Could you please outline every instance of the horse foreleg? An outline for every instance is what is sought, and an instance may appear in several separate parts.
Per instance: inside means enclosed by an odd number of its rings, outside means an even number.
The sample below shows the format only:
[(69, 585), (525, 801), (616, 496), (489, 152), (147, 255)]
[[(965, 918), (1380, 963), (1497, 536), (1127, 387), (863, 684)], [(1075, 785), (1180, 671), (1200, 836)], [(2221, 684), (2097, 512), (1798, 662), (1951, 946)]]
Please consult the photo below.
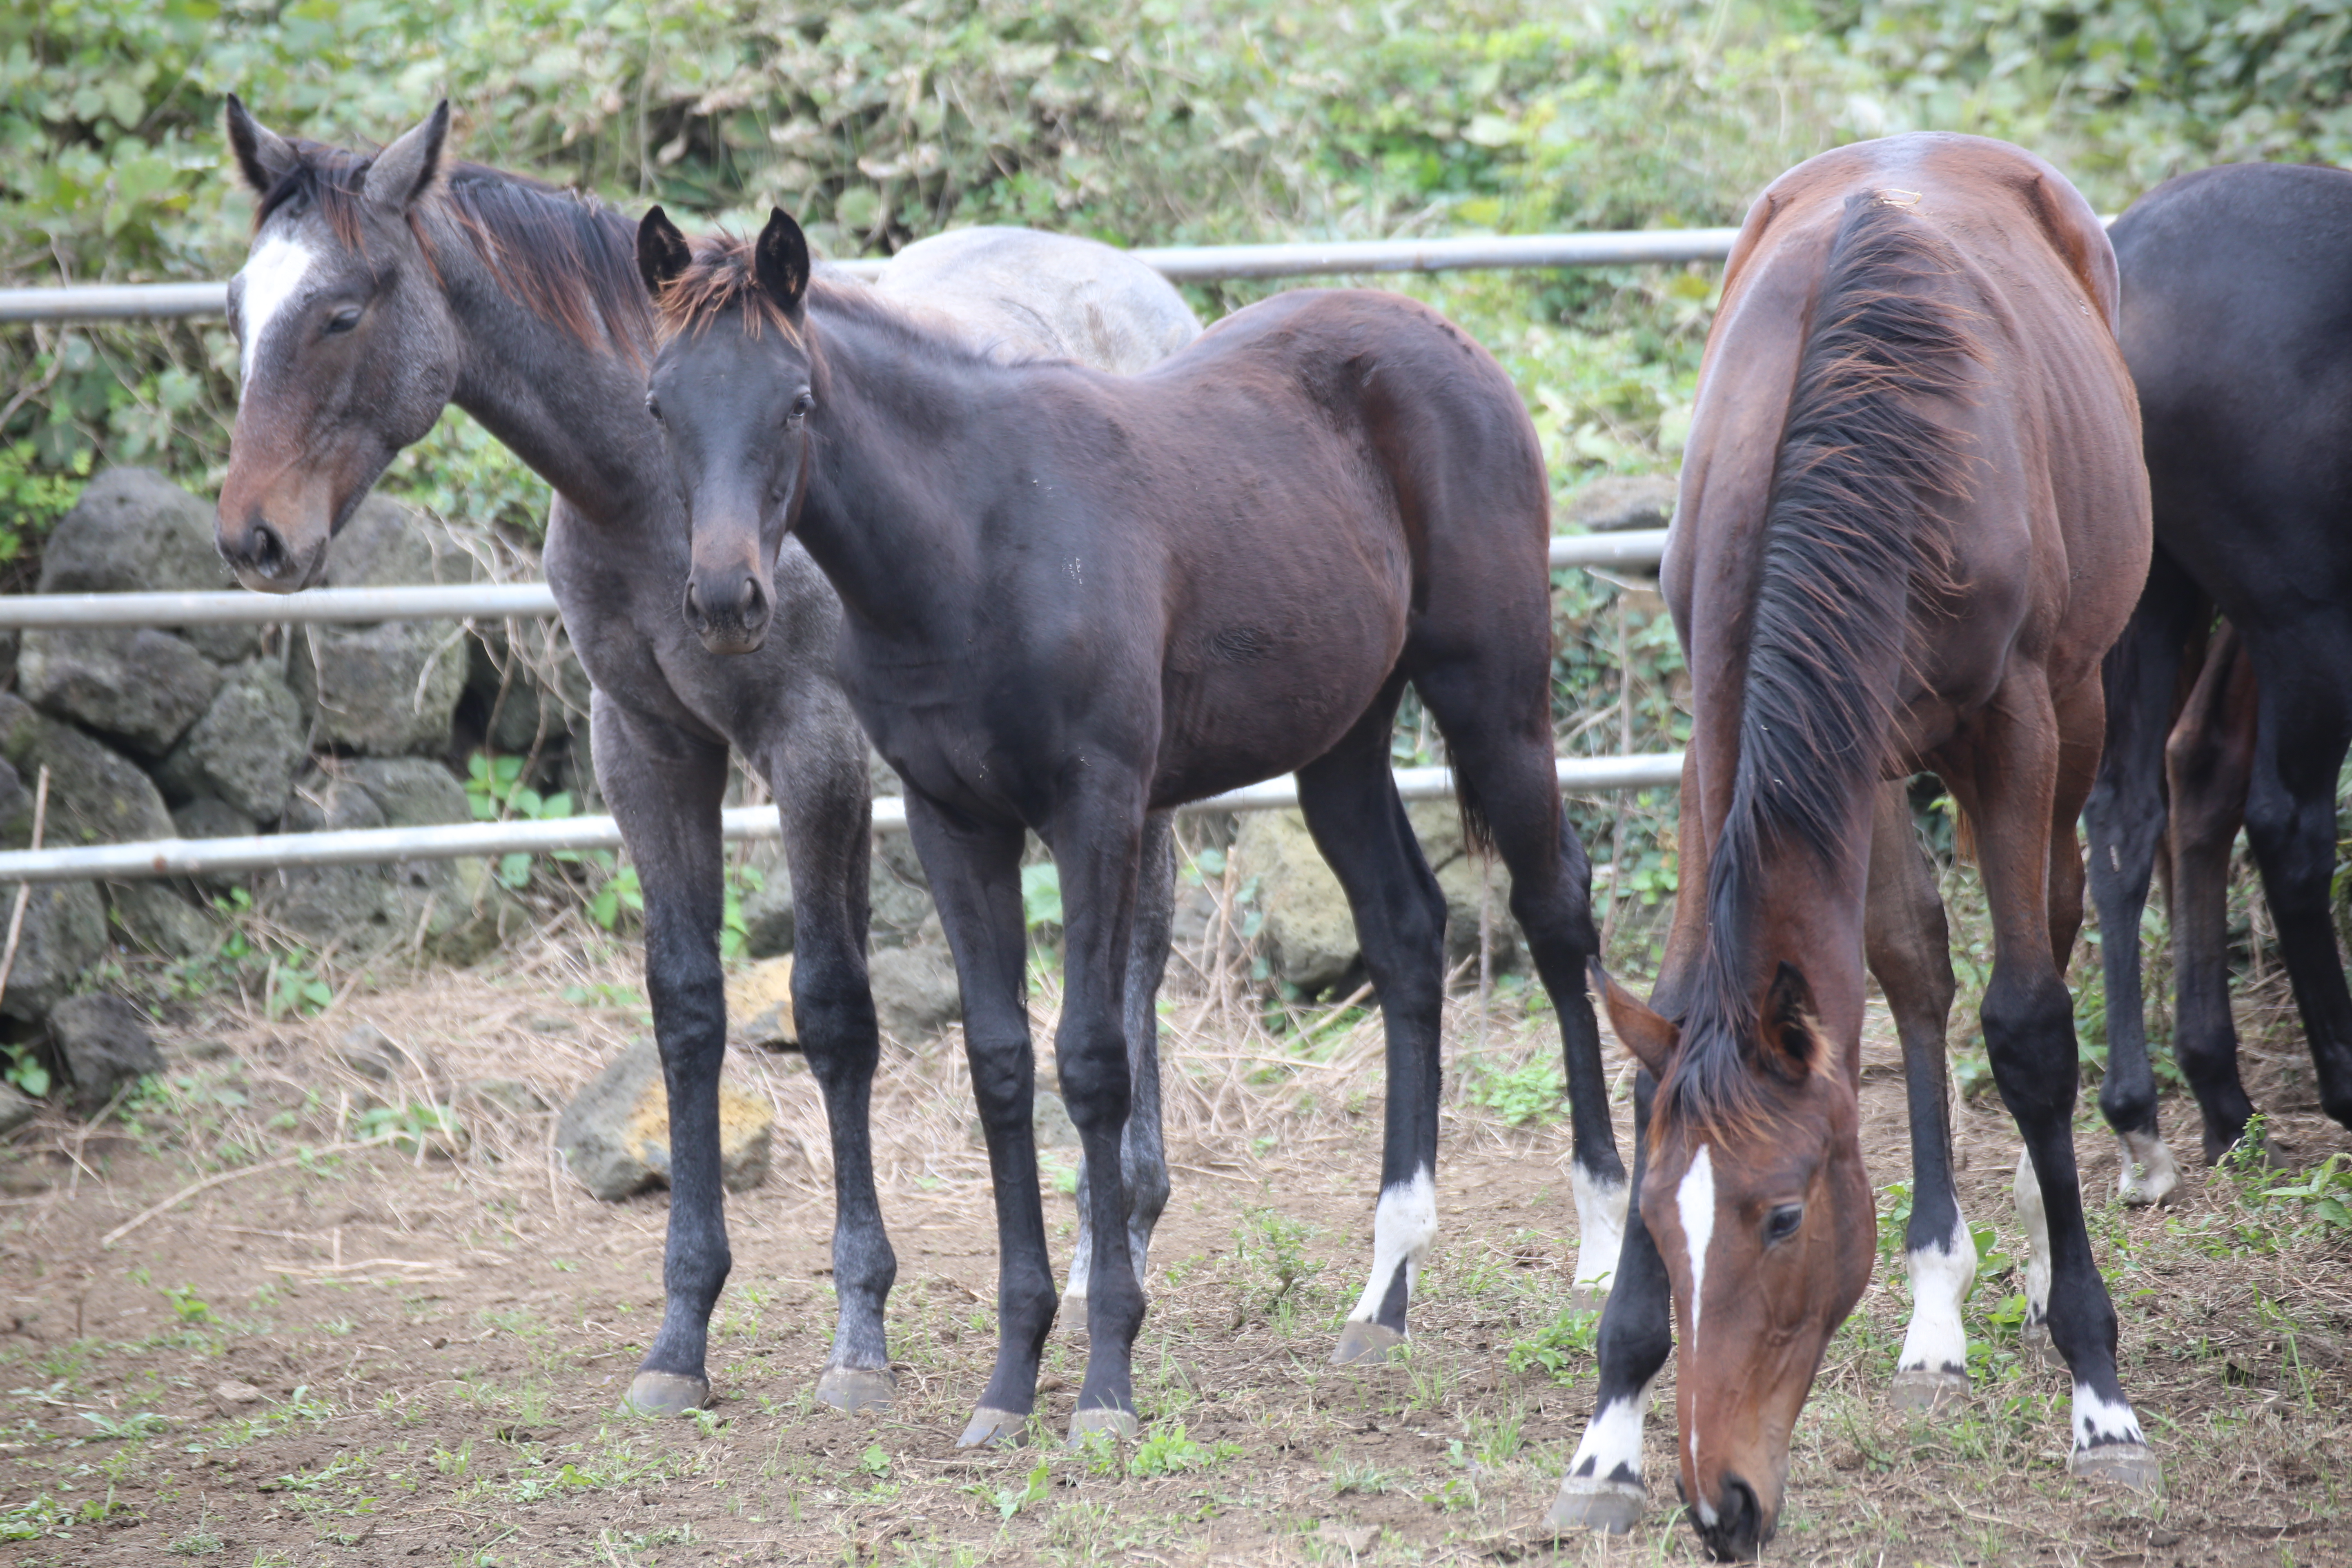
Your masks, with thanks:
[(1131, 1249), (1118, 1244), (1130, 1222), (1122, 1146), (1129, 1131), (1133, 1075), (1122, 1004), (1146, 821), (1140, 783), (1106, 767), (1100, 780), (1055, 815), (1051, 837), (1064, 899), (1066, 990), (1055, 1046), (1061, 1087), (1090, 1169), (1087, 1217), (1097, 1241), (1089, 1263), (1087, 1297), (1088, 1342), (1087, 1366), (1068, 1433), (1074, 1443), (1091, 1432), (1136, 1433), (1130, 1352), (1145, 1312), (1139, 1270)]
[(2200, 1106), (2205, 1163), (2214, 1163), (2244, 1135), (2253, 1110), (2241, 1079), (2227, 971), (2227, 893), (2231, 849), (2243, 818), (2256, 738), (2257, 701), (2252, 662), (2233, 628), (2224, 626), (2211, 642), (2203, 668), (2166, 747), (2166, 769), (2171, 800), (2172, 930), (2176, 994), (2174, 1055)]
[(819, 1402), (848, 1412), (886, 1407), (893, 1398), (885, 1314), (898, 1264), (879, 1209), (873, 1173), (870, 1118), (871, 1089), (880, 1048), (866, 961), (870, 815), (865, 739), (837, 692), (826, 688), (815, 695), (838, 711), (805, 710), (784, 729), (793, 742), (765, 771), (782, 815), (796, 918), (792, 989), (798, 1042), (824, 1098), (833, 1157), (835, 1203), (832, 1248), (837, 1317), (832, 1352), (815, 1389)]
[[(2052, 1340), (2071, 1371), (2074, 1384), (2072, 1472), (2147, 1490), (2157, 1484), (2159, 1468), (2120, 1385), (2116, 1366), (2117, 1319), (2091, 1250), (2074, 1154), (2072, 1120), (2079, 1071), (2071, 999), (2053, 953), (2052, 911), (2064, 898), (2062, 878), (2079, 885), (2079, 852), (2074, 829), (2095, 751), (2101, 693), (2086, 684), (2058, 706), (2036, 672), (2020, 668), (1986, 707), (1966, 752), (1974, 766), (1946, 773), (1947, 781), (1974, 822), (1995, 938), (1995, 963), (1979, 1015), (1997, 1085), (2023, 1137), (2049, 1259), (2047, 1321)], [(2075, 857), (2074, 868), (2053, 864), (2058, 856)]]
[(2121, 1145), (2118, 1194), (2126, 1204), (2148, 1205), (2167, 1199), (2179, 1181), (2174, 1163), (2158, 1130), (2157, 1097), (2146, 1036), (2140, 925), (2158, 856), (2163, 846), (2168, 809), (2162, 752), (2173, 710), (2183, 649), (2208, 610), (2201, 595), (2170, 556), (2159, 548), (2152, 556), (2148, 582), (2126, 626), (2102, 663), (2105, 716), (2104, 750), (2083, 817), (2089, 839), (2088, 876), (2101, 934), (2108, 1056), (2098, 1103)]
[[(1121, 1165), (1127, 1191), (1127, 1237), (1137, 1281), (1145, 1279), (1150, 1240), (1171, 1192), (1164, 1146), (1157, 1001), (1170, 950), (1174, 875), (1172, 818), (1160, 812), (1146, 817), (1123, 996), (1132, 1101), (1121, 1143)], [(1093, 1246), (1088, 1166), (1081, 1155), (1076, 1193), (1078, 1225), (1062, 1310), (1065, 1322), (1083, 1323)]]
[(664, 1264), (665, 1310), (662, 1322), (627, 1393), (629, 1407), (645, 1414), (677, 1415), (707, 1405), (711, 1395), (706, 1363), (709, 1319), (730, 1269), (720, 1181), (719, 1087), (725, 1041), (725, 1005), (718, 942), (723, 907), (720, 810), (727, 773), (727, 749), (616, 705), (598, 691), (592, 698), (593, 758), (601, 789), (613, 811), (637, 873), (644, 903), (646, 985), (664, 1074), (669, 1125), (671, 1199)]
[(1654, 1082), (1645, 1069), (1635, 1079), (1634, 1165), (1624, 1237), (1599, 1328), (1596, 1405), (1547, 1520), (1554, 1529), (1586, 1528), (1619, 1534), (1630, 1531), (1646, 1510), (1647, 1494), (1641, 1476), (1643, 1431), (1654, 1384), (1673, 1348), (1670, 1285), (1662, 1258), (1641, 1215), (1639, 1198)]
[(1019, 1440), (1034, 1406), (1040, 1356), (1054, 1319), (1056, 1300), (1046, 1245), (1033, 1127), (1034, 1064), (1024, 998), (1026, 940), (1019, 891), (1022, 829), (950, 816), (910, 787), (905, 796), (908, 825), (954, 956), (962, 999), (967, 1058), (989, 1157), (1000, 1253), (998, 1352), (990, 1380), (959, 1440), (960, 1447)]
[(1893, 1401), (1901, 1407), (1930, 1412), (1968, 1387), (1966, 1341), (1960, 1310), (1974, 1279), (1978, 1253), (1958, 1206), (1952, 1172), (1946, 1033), (1955, 987), (1944, 908), (1911, 818), (1906, 783), (1897, 781), (1882, 787), (1874, 820), (1865, 933), (1866, 960), (1887, 1001), (1902, 1045), (1914, 1173), (1905, 1260), (1914, 1305), (1893, 1384)]

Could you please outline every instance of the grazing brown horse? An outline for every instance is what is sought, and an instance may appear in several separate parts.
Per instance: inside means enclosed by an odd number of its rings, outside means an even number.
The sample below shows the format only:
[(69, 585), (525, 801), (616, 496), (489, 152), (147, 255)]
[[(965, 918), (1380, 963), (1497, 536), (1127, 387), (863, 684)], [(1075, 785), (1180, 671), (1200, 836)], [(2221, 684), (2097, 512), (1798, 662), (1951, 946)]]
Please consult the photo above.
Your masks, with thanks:
[(2077, 1052), (2063, 967), (2080, 921), (2083, 871), (2074, 826), (2099, 752), (2102, 656), (2128, 616), (2149, 555), (2148, 503), (2133, 391), (2115, 341), (2116, 266), (2096, 217), (2059, 173), (2022, 150), (1979, 138), (1918, 134), (1851, 146), (1811, 160), (1775, 182), (1751, 209), (1733, 252), (1708, 351), (1664, 582), (1693, 673), (1695, 721), (1684, 785), (1684, 879), (1659, 987), (1647, 1008), (1613, 984), (1605, 992), (1613, 1024), (1644, 1065), (1633, 1207), (1601, 1333), (1600, 1402), (1553, 1518), (1617, 1525), (1638, 1500), (1641, 1407), (1665, 1353), (1666, 1285), (1679, 1343), (1677, 1470), (1701, 1538), (1717, 1556), (1751, 1556), (1774, 1531), (1783, 1499), (1790, 1435), (1830, 1337), (1867, 1285), (1875, 1219), (1856, 1125), (1866, 886), (1882, 781), (1925, 768), (1939, 773), (1975, 830), (1997, 950), (1980, 1016), (1996, 1082), (2022, 1131), (2051, 1243), (2050, 1331), (2074, 1375), (2073, 1471), (2148, 1487), (2158, 1469), (2116, 1377), (2116, 1319), (2090, 1255), (2071, 1139)]

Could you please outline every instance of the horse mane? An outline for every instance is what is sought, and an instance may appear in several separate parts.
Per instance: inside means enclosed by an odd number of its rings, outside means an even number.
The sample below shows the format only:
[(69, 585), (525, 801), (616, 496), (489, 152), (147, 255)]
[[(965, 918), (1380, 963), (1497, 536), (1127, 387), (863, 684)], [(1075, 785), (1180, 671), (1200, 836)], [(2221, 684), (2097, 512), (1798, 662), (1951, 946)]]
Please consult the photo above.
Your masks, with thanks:
[[(604, 336), (632, 359), (640, 359), (652, 325), (634, 259), (634, 226), (596, 197), (480, 164), (461, 162), (452, 164), (406, 215), (412, 230), (438, 277), (438, 250), (447, 243), (463, 244), (488, 268), (502, 291), (578, 341), (593, 346)], [(292, 142), (299, 158), (257, 205), (255, 232), (282, 209), (305, 202), (316, 209), (341, 245), (364, 250), (361, 189), (373, 156), (298, 138)]]
[(1935, 398), (1965, 397), (1981, 351), (1973, 329), (1977, 313), (1948, 287), (1961, 265), (1942, 238), (1906, 210), (1867, 192), (1849, 197), (1830, 253), (1793, 385), (1765, 517), (1744, 674), (1733, 795), (1707, 870), (1708, 933), (1661, 1105), (1673, 1119), (1734, 1132), (1769, 1116), (1747, 1055), (1759, 1032), (1752, 926), (1767, 847), (1793, 847), (1826, 865), (1836, 858), (1850, 788), (1880, 777), (1914, 605), (1936, 601), (1950, 583), (1950, 542), (1934, 500), (1965, 493), (1966, 437), (1939, 422), (1924, 405)]

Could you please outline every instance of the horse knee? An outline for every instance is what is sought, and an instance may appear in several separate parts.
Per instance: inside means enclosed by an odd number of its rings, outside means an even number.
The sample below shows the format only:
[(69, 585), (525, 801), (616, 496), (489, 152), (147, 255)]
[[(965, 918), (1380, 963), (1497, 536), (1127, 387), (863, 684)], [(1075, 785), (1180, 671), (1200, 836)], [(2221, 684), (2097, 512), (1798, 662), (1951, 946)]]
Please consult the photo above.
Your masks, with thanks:
[(1082, 1134), (1118, 1137), (1126, 1123), (1132, 1103), (1132, 1077), (1122, 1037), (1063, 1043), (1057, 1050), (1059, 1088), (1072, 1121)]
[(2074, 1051), (2071, 996), (2063, 981), (2052, 971), (2020, 976), (2013, 971), (2006, 974), (1997, 972), (1986, 993), (1979, 1014), (1989, 1057), (1998, 1083), (2013, 1113), (2021, 1112), (2018, 1096), (2038, 1110), (2046, 1105), (2071, 1104), (2073, 1089), (2079, 1071)]

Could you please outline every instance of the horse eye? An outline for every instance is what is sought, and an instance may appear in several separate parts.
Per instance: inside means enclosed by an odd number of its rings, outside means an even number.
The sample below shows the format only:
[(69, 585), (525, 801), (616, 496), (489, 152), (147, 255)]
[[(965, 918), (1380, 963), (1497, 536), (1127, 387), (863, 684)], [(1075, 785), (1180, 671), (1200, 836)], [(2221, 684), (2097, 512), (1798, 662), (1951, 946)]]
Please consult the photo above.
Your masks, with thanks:
[(788, 419), (796, 421), (803, 417), (814, 409), (814, 399), (811, 393), (803, 391), (795, 399), (788, 414)]
[(358, 323), (362, 313), (359, 306), (347, 306), (331, 315), (324, 325), (323, 331), (327, 336), (351, 331)]
[(656, 395), (649, 391), (645, 398), (645, 406), (649, 416), (658, 423), (663, 417), (658, 398)]
[(1766, 1245), (1776, 1245), (1786, 1240), (1796, 1233), (1801, 1224), (1804, 1206), (1801, 1204), (1785, 1204), (1775, 1207), (1769, 1215), (1765, 1230)]

